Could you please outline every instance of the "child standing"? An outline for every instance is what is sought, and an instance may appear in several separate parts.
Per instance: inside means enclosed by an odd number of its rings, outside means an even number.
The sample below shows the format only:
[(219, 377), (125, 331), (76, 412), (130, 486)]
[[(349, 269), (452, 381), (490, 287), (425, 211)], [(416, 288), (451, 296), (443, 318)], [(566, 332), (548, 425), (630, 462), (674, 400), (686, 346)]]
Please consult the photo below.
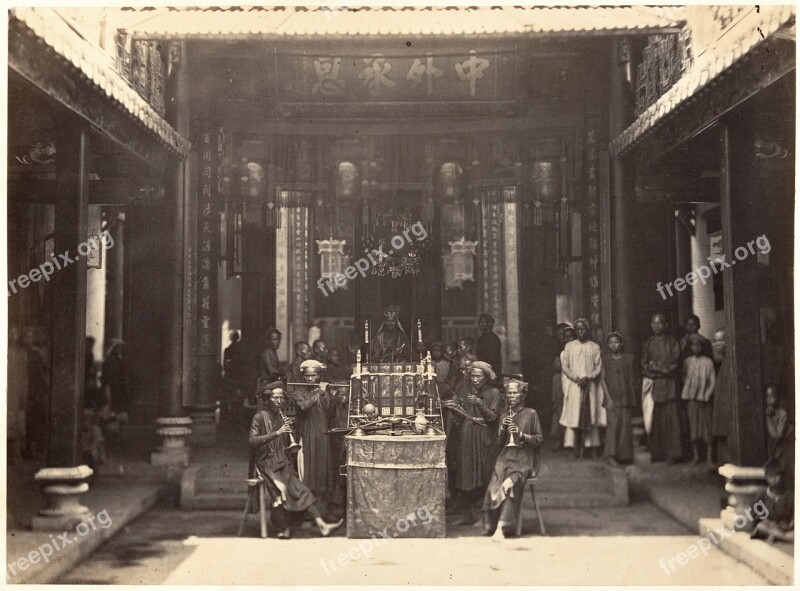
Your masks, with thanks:
[(766, 509), (765, 515), (756, 525), (751, 537), (765, 537), (770, 544), (776, 539), (793, 542), (793, 529), (794, 505), (793, 492), (786, 486), (783, 469), (777, 460), (769, 460), (765, 466), (765, 474), (768, 485), (765, 495), (756, 503), (761, 502)]
[(606, 341), (610, 352), (602, 356), (602, 383), (605, 393), (603, 404), (607, 412), (607, 426), (604, 456), (623, 463), (633, 463), (633, 442), (631, 422), (632, 411), (635, 404), (639, 384), (635, 371), (633, 355), (622, 351), (624, 344), (623, 336), (617, 332), (612, 332), (607, 336)]
[(551, 390), (552, 400), (552, 416), (550, 432), (550, 437), (554, 439), (552, 450), (556, 451), (562, 448), (564, 432), (563, 428), (559, 422), (563, 408), (564, 396), (562, 384), (562, 369), (560, 356), (555, 356), (553, 363), (553, 368), (555, 372), (552, 378), (552, 386)]
[(785, 478), (791, 487), (794, 481), (794, 432), (793, 425), (786, 410), (780, 406), (780, 394), (777, 386), (771, 382), (764, 387), (766, 406), (766, 424), (768, 436), (768, 450), (769, 458), (778, 462), (783, 469)]
[(703, 338), (696, 333), (689, 335), (689, 344), (691, 355), (684, 360), (682, 400), (687, 401), (687, 409), (693, 457), (692, 464), (700, 463), (700, 442), (705, 443), (706, 461), (709, 468), (713, 466), (711, 438), (711, 428), (712, 408), (711, 399), (715, 385), (715, 372), (712, 359), (705, 355)]

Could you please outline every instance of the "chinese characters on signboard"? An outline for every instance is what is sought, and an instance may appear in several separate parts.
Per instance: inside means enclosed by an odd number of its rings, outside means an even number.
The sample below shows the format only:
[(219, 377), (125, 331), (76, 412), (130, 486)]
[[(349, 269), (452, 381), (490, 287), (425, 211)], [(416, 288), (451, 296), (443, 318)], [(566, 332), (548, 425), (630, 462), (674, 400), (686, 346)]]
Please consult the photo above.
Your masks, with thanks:
[(220, 162), (223, 155), (223, 133), (207, 124), (201, 127), (200, 158), (198, 169), (198, 177), (197, 250), (196, 295), (196, 317), (197, 355), (215, 355), (217, 298), (217, 268), (219, 253), (219, 234), (220, 228), (219, 211), (216, 203), (219, 190), (218, 177)]
[(584, 202), (583, 231), (585, 246), (583, 250), (584, 262), (584, 277), (585, 309), (593, 330), (601, 325), (601, 252), (600, 247), (601, 237), (600, 233), (601, 217), (599, 193), (599, 150), (601, 143), (602, 117), (592, 117), (587, 120), (585, 143), (585, 191)]
[(275, 63), (276, 75), (284, 80), (279, 101), (344, 102), (356, 100), (377, 101), (480, 100), (511, 100), (515, 98), (515, 58), (513, 53), (494, 50), (480, 51), (473, 48), (465, 48), (442, 55), (429, 51), (421, 53), (416, 48), (413, 54), (397, 55), (397, 51), (374, 52), (356, 57), (333, 55), (279, 56)]

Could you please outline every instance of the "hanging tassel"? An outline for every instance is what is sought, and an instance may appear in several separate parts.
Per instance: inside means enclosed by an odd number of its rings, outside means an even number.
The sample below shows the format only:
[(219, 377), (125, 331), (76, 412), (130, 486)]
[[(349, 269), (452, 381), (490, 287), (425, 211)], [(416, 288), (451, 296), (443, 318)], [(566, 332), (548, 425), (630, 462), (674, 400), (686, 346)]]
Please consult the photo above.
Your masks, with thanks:
[(570, 223), (570, 210), (568, 198), (564, 195), (561, 199), (560, 204), (560, 214), (561, 254), (562, 272), (566, 273), (568, 260), (571, 256)]
[(480, 200), (478, 190), (476, 187), (472, 201), (473, 205), (473, 226), (475, 231), (474, 236), (477, 238), (480, 234), (480, 229), (479, 225), (480, 221)]
[(421, 215), (423, 225), (431, 226), (433, 222), (434, 212), (434, 207), (432, 195), (428, 195), (424, 202), (422, 206)]
[(533, 224), (535, 226), (542, 226), (542, 215), (543, 217), (542, 208), (542, 201), (534, 201)]
[(560, 210), (556, 210), (555, 215), (555, 230), (556, 228), (555, 237), (555, 269), (560, 271), (561, 267), (561, 245), (562, 239), (561, 218), (561, 214)]
[(531, 204), (526, 201), (523, 205), (523, 216), (522, 220), (524, 228), (530, 228), (531, 224), (530, 205)]
[(266, 205), (265, 220), (265, 226), (268, 228), (280, 228), (280, 209), (275, 207), (275, 203), (273, 201), (269, 201)]

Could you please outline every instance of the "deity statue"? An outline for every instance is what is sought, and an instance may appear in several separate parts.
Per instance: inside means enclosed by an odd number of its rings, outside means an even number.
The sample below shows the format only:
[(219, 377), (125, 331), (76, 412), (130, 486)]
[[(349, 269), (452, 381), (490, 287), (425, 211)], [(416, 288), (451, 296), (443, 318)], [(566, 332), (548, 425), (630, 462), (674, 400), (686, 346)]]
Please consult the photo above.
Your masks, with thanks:
[(370, 357), (371, 362), (383, 363), (406, 362), (410, 360), (411, 351), (410, 340), (399, 321), (400, 307), (391, 304), (383, 310), (383, 320), (371, 344)]

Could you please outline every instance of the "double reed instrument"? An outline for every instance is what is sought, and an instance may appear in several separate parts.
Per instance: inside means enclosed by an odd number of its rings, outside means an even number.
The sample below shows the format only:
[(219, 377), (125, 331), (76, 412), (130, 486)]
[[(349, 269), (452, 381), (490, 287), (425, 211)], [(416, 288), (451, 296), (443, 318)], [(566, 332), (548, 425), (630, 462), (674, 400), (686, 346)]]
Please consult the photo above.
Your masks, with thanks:
[[(509, 440), (505, 447), (519, 447), (519, 446), (516, 440), (519, 433), (508, 432), (509, 436)], [(513, 418), (516, 413), (511, 411), (510, 408), (507, 415), (508, 418)]]
[[(290, 424), (292, 430), (288, 433), (290, 442), (288, 446), (286, 447), (286, 451), (291, 453), (295, 452), (299, 450), (301, 446), (296, 440), (294, 436), (293, 429)], [(279, 410), (279, 414), (281, 419), (285, 424), (287, 418), (283, 412)]]

